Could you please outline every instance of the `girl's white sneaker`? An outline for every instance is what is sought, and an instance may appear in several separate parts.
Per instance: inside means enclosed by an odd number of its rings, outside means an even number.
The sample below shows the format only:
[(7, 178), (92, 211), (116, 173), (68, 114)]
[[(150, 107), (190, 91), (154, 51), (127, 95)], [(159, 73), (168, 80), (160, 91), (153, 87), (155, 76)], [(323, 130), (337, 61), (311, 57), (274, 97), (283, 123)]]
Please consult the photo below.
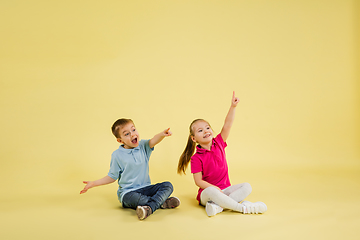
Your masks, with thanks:
[(244, 205), (243, 212), (245, 214), (259, 214), (263, 213), (267, 211), (267, 207), (265, 203), (261, 202), (257, 202), (253, 203), (248, 201), (244, 201), (240, 204)]
[(209, 217), (214, 216), (219, 213), (223, 211), (223, 208), (213, 202), (209, 201), (208, 203), (207, 201), (205, 208), (206, 212)]

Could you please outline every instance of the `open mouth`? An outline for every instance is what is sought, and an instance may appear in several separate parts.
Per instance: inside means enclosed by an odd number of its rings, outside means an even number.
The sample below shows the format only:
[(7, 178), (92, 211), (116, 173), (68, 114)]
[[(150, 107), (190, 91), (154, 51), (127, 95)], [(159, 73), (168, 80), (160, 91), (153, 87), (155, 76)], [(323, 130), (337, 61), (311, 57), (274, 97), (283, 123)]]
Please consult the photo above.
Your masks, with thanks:
[(133, 144), (136, 144), (138, 140), (139, 139), (135, 138), (131, 141)]
[(203, 138), (207, 138), (211, 136), (211, 135), (212, 134), (208, 133), (206, 134), (205, 134)]

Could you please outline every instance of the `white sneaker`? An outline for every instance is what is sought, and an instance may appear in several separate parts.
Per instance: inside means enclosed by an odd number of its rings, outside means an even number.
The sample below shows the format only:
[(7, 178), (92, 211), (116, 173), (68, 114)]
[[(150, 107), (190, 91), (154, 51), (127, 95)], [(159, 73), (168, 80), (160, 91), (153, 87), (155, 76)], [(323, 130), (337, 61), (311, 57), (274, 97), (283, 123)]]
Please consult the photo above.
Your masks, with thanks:
[(206, 203), (206, 207), (205, 208), (206, 212), (209, 217), (214, 216), (219, 213), (223, 211), (223, 208), (213, 202), (210, 201)]
[(240, 203), (244, 205), (243, 212), (245, 214), (259, 214), (263, 213), (267, 211), (267, 207), (265, 203), (261, 202), (257, 202), (253, 203), (248, 201), (242, 201), (244, 202)]

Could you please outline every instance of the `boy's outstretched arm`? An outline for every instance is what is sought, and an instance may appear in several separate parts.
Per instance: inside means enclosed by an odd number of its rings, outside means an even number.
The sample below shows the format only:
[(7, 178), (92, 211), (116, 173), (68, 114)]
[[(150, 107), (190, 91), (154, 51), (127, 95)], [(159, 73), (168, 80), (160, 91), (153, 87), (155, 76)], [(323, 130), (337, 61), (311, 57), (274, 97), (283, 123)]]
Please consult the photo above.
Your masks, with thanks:
[(169, 128), (165, 130), (164, 131), (159, 133), (160, 134), (156, 134), (153, 138), (149, 140), (149, 147), (152, 148), (164, 139), (164, 138), (172, 135), (172, 131), (171, 133), (170, 128)]
[(83, 181), (84, 185), (85, 183), (86, 185), (84, 188), (80, 193), (81, 194), (86, 193), (88, 189), (92, 188), (97, 186), (104, 185), (111, 183), (112, 183), (117, 180), (115, 180), (107, 175), (103, 178), (93, 181)]
[(221, 135), (224, 141), (225, 143), (230, 133), (230, 130), (232, 126), (234, 120), (236, 107), (239, 101), (239, 98), (235, 97), (235, 91), (233, 91), (233, 95), (231, 105), (228, 113), (225, 119), (224, 125), (221, 131)]

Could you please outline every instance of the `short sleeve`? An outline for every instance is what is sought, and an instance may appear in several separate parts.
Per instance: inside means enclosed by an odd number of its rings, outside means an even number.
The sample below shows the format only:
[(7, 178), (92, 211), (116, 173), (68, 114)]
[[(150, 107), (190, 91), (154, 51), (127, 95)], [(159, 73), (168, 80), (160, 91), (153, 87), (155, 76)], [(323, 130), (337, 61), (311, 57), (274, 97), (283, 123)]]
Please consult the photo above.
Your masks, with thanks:
[(218, 134), (215, 138), (214, 140), (224, 149), (226, 146), (227, 148), (227, 143), (225, 142), (224, 141), (221, 135), (222, 134)]
[(149, 158), (151, 154), (154, 149), (154, 147), (152, 148), (150, 148), (149, 143), (150, 139), (146, 140), (141, 140), (140, 143), (142, 149), (144, 149), (147, 157), (149, 160)]
[(122, 170), (120, 166), (119, 161), (118, 161), (115, 153), (113, 153), (111, 157), (110, 168), (109, 173), (108, 171), (108, 176), (115, 180), (119, 179), (121, 175), (122, 171)]
[(191, 173), (195, 173), (202, 172), (203, 170), (202, 162), (201, 162), (200, 158), (196, 156), (196, 154), (191, 157), (191, 163), (190, 161), (191, 167)]

